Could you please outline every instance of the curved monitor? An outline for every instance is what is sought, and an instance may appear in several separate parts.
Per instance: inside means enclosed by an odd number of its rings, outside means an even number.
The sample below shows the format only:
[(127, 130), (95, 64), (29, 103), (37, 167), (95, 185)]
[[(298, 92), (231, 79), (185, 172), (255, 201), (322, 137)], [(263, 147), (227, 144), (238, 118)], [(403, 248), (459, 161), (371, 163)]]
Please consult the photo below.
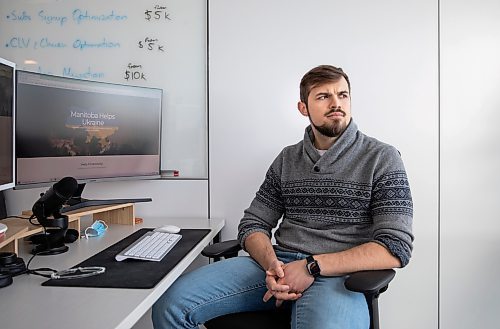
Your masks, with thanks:
[(51, 184), (67, 176), (75, 177), (79, 183), (101, 180), (160, 178), (160, 150), (162, 93), (161, 89), (122, 85), (60, 77), (17, 70), (16, 104), (16, 188), (31, 187)]
[(0, 191), (14, 187), (14, 177), (15, 173), (14, 156), (15, 149), (14, 144), (15, 120), (14, 121), (15, 103), (14, 95), (15, 85), (15, 64), (4, 59), (0, 58)]

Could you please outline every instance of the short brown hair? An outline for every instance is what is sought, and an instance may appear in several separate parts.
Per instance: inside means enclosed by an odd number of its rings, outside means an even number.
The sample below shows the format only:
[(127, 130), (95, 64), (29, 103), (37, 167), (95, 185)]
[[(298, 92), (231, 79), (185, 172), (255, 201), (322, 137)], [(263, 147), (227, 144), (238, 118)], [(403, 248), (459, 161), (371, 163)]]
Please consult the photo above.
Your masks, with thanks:
[(328, 65), (321, 65), (312, 69), (304, 75), (300, 83), (300, 100), (307, 105), (307, 100), (311, 89), (319, 85), (330, 82), (335, 82), (339, 80), (344, 77), (348, 84), (349, 92), (351, 88), (349, 79), (346, 73), (341, 68)]

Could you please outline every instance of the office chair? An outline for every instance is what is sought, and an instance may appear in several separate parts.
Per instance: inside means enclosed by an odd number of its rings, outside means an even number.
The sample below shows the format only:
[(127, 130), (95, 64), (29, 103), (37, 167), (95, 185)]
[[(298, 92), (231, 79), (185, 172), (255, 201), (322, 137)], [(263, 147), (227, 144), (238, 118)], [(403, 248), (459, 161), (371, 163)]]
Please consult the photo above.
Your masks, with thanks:
[[(203, 325), (208, 329), (290, 329), (290, 324), (291, 310), (277, 310), (275, 311), (267, 311), (245, 312), (221, 316), (208, 321)], [(389, 269), (387, 270), (364, 271), (353, 273), (346, 280), (344, 284), (347, 289), (351, 291), (363, 293), (367, 301), (370, 317), (370, 329), (379, 329), (379, 323), (378, 300), (379, 295), (387, 290), (389, 282), (395, 277), (395, 270)], [(208, 246), (201, 252), (204, 256), (218, 260), (223, 257), (224, 258), (236, 257), (241, 248), (237, 240), (228, 241), (217, 243)]]

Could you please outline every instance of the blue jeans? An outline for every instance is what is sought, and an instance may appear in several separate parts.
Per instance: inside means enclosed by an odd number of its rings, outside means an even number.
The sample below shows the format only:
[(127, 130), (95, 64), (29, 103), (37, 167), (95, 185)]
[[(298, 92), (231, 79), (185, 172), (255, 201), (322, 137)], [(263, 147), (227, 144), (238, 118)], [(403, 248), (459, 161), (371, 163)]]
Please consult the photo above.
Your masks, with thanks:
[[(252, 258), (240, 256), (207, 265), (179, 277), (154, 305), (152, 311), (153, 324), (155, 329), (170, 329), (193, 328), (215, 317), (226, 314), (246, 311), (271, 310), (276, 308), (274, 297), (266, 303), (261, 300), (267, 290), (265, 282), (265, 271)], [(365, 329), (369, 328), (369, 316), (367, 304), (363, 294), (348, 291), (344, 286), (345, 277), (318, 277), (296, 302), (285, 303), (283, 307), (291, 307), (292, 311), (291, 325), (293, 329)], [(285, 263), (306, 258), (306, 254), (276, 251), (278, 258)]]

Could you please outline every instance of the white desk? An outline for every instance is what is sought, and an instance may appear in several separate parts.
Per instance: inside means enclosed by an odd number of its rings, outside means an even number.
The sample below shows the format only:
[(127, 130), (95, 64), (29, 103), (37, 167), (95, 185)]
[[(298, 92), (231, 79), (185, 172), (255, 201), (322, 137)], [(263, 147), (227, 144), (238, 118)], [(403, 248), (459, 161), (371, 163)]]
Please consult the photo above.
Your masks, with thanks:
[[(68, 252), (52, 256), (36, 256), (30, 265), (30, 268), (47, 267), (59, 270), (70, 268), (117, 242), (140, 228), (161, 226), (167, 224), (173, 224), (183, 228), (210, 228), (211, 232), (171, 271), (152, 289), (132, 289), (68, 287), (45, 287), (40, 284), (48, 279), (39, 276), (31, 275), (22, 275), (14, 278), (14, 284), (0, 289), (0, 329), (24, 329), (28, 328), (49, 329), (69, 328), (73, 329), (88, 328), (110, 329), (114, 328), (123, 329), (132, 327), (141, 317), (193, 261), (224, 226), (224, 219), (179, 219), (157, 218), (154, 219), (145, 219), (143, 224), (133, 226), (129, 225), (111, 225), (103, 236), (88, 239), (81, 239), (74, 243), (68, 244), (70, 248)], [(25, 243), (20, 243), (20, 256), (27, 262), (30, 256), (28, 252), (30, 247)]]

